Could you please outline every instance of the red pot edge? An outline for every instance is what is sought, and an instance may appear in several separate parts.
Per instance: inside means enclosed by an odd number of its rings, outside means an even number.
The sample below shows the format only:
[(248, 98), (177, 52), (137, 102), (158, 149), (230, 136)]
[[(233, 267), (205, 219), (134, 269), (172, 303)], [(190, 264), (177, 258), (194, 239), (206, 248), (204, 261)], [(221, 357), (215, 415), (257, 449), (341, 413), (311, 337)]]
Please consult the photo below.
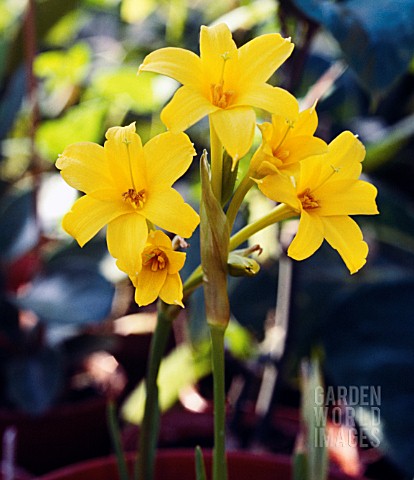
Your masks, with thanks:
[[(114, 454), (109, 456), (101, 457), (87, 460), (63, 467), (38, 477), (35, 480), (64, 480), (82, 472), (86, 473), (92, 471), (96, 468), (113, 468), (116, 472), (116, 458)], [(244, 462), (256, 458), (260, 460), (262, 464), (274, 465), (276, 463), (285, 468), (291, 468), (292, 464), (292, 458), (286, 455), (276, 453), (260, 452), (256, 452), (241, 450), (232, 450), (227, 452), (228, 458), (231, 462)], [(166, 460), (185, 458), (189, 458), (194, 459), (194, 449), (184, 448), (179, 448), (175, 449), (159, 449), (157, 452), (157, 457)], [(330, 473), (336, 480), (367, 480), (362, 477), (356, 479), (345, 474), (334, 468)], [(202, 452), (207, 465), (211, 462), (212, 456), (212, 451), (208, 449)], [(136, 452), (128, 452), (126, 455), (126, 461), (130, 464), (135, 460)]]

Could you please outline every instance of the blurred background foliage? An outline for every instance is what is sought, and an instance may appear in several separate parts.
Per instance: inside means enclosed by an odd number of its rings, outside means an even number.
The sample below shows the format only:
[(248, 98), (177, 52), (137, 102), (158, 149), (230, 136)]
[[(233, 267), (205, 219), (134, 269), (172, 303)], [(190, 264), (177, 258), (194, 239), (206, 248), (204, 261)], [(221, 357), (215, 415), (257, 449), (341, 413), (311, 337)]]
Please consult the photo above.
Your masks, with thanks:
[[(325, 247), (307, 261), (293, 264), (286, 347), (282, 356), (262, 347), (270, 334), (266, 326), (274, 311), (282, 250), (274, 247), (284, 230), (270, 229), (257, 239), (264, 248), (261, 273), (254, 278), (231, 279), (231, 298), (234, 321), (250, 332), (252, 344), (229, 342), (235, 352), (248, 349), (254, 359), (277, 364), (286, 385), (295, 385), (297, 366), (315, 347), (323, 348), (325, 381), (334, 385), (382, 385), (381, 425), (383, 438), (379, 449), (402, 474), (413, 478), (414, 384), (414, 303), (412, 293), (414, 273), (414, 0), (221, 0), (36, 0), (2, 0), (0, 7), (0, 274), (1, 300), (0, 337), (1, 377), (0, 398), (4, 403), (41, 413), (58, 398), (63, 374), (68, 368), (67, 343), (80, 335), (89, 338), (75, 357), (106, 346), (106, 337), (87, 333), (112, 318), (116, 288), (124, 279), (115, 270), (100, 236), (81, 251), (61, 229), (60, 220), (77, 195), (63, 183), (53, 164), (66, 145), (79, 141), (103, 142), (107, 127), (135, 122), (143, 141), (164, 130), (158, 115), (178, 84), (155, 74), (135, 75), (144, 55), (164, 45), (183, 47), (197, 52), (199, 25), (226, 21), (239, 45), (261, 33), (280, 32), (295, 42), (294, 54), (270, 81), (288, 89), (305, 103), (318, 97), (319, 136), (329, 141), (346, 128), (359, 135), (368, 150), (363, 171), (378, 188), (379, 217), (359, 220), (371, 249), (367, 266), (355, 276), (349, 276), (336, 253)], [(197, 293), (192, 301), (190, 332), (193, 339), (202, 337), (202, 300)], [(178, 185), (189, 201), (197, 204), (198, 182), (196, 165)], [(252, 191), (238, 224), (269, 207)], [(203, 121), (188, 131), (199, 153), (209, 144)], [(198, 262), (196, 235), (185, 269), (188, 274)], [(40, 395), (26, 394), (37, 389), (42, 377), (47, 385), (57, 386)], [(56, 361), (50, 369), (50, 355), (60, 359), (64, 351), (65, 362)], [(21, 321), (29, 311), (37, 321)], [(240, 171), (247, 167), (248, 157), (240, 162)], [(36, 370), (21, 367), (22, 363), (36, 366)]]

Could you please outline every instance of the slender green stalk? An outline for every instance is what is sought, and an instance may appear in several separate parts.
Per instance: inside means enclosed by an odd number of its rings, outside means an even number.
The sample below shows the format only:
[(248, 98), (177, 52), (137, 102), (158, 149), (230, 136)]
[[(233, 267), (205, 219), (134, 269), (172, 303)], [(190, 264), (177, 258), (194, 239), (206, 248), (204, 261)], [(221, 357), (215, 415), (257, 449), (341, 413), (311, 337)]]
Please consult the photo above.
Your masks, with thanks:
[(121, 435), (117, 418), (116, 408), (114, 400), (109, 400), (107, 407), (107, 421), (111, 438), (117, 461), (118, 471), (120, 480), (129, 480), (129, 475), (121, 440)]
[(254, 182), (251, 178), (249, 172), (244, 176), (244, 177), (240, 183), (235, 191), (228, 208), (226, 213), (230, 230), (232, 229), (236, 216), (245, 197), (247, 193), (251, 188), (254, 184)]
[(152, 338), (148, 363), (146, 379), (146, 397), (143, 421), (140, 428), (139, 441), (139, 452), (135, 467), (135, 480), (152, 480), (154, 476), (155, 453), (157, 444), (160, 412), (159, 407), (157, 378), (161, 361), (163, 357), (171, 331), (174, 315), (168, 314), (164, 303), (159, 302), (157, 324)]
[(183, 286), (183, 297), (184, 299), (188, 298), (189, 295), (202, 284), (203, 271), (201, 265), (199, 265), (190, 275), (184, 283)]
[(210, 140), (211, 162), (211, 184), (212, 190), (217, 200), (221, 203), (222, 194), (223, 164), (223, 148), (220, 140), (210, 119)]
[(227, 468), (225, 444), (225, 407), (226, 403), (225, 394), (225, 370), (224, 347), (224, 338), (225, 328), (215, 325), (210, 325), (210, 332), (211, 336), (214, 391), (214, 440), (213, 463), (213, 480), (227, 480)]
[(249, 239), (253, 235), (259, 231), (273, 224), (289, 218), (292, 218), (298, 214), (288, 206), (284, 204), (279, 204), (270, 212), (253, 223), (247, 225), (230, 238), (229, 251), (233, 250)]

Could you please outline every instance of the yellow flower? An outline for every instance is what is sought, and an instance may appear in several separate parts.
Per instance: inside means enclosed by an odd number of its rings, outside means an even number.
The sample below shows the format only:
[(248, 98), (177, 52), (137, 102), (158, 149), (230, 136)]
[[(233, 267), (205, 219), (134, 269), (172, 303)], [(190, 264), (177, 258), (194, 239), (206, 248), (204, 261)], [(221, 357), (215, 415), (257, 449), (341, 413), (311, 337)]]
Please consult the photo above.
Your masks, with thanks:
[(167, 132), (154, 137), (143, 146), (140, 137), (135, 132), (135, 123), (125, 127), (112, 127), (107, 132), (104, 147), (90, 142), (78, 143), (68, 146), (60, 156), (55, 164), (68, 184), (86, 194), (77, 200), (70, 211), (63, 219), (63, 228), (83, 246), (107, 224), (107, 240), (109, 252), (116, 258), (118, 267), (125, 272), (138, 272), (141, 268), (141, 254), (146, 244), (148, 233), (147, 221), (169, 231), (184, 237), (190, 237), (199, 222), (199, 216), (171, 186), (190, 167), (195, 151), (186, 133), (174, 134)]
[(266, 83), (275, 70), (290, 56), (294, 46), (289, 39), (284, 39), (278, 34), (266, 34), (253, 39), (238, 49), (226, 24), (219, 24), (212, 27), (202, 26), (200, 34), (200, 57), (188, 50), (170, 47), (157, 50), (147, 56), (139, 68), (139, 72), (150, 71), (170, 76), (182, 84), (171, 101), (162, 111), (161, 118), (168, 129), (174, 132), (183, 131), (207, 115), (222, 144), (232, 158), (234, 162), (246, 154), (252, 144), (256, 119), (254, 107), (282, 115), (285, 118), (296, 119), (298, 112), (294, 97), (286, 91)]
[(324, 153), (327, 151), (327, 144), (322, 140), (313, 136), (317, 128), (318, 122), (315, 106), (314, 106), (299, 113), (298, 121), (292, 122), (288, 121), (280, 115), (272, 115), (272, 123), (267, 122), (259, 126), (262, 133), (262, 144), (253, 156), (250, 166), (250, 170), (257, 179), (267, 175), (279, 172), (289, 175), (295, 175), (299, 169), (299, 162), (307, 157)]
[(142, 270), (137, 274), (130, 277), (136, 289), (135, 296), (136, 303), (140, 306), (148, 305), (156, 300), (158, 296), (166, 303), (179, 305), (183, 307), (182, 301), (183, 295), (183, 288), (179, 272), (185, 263), (186, 253), (173, 250), (171, 241), (167, 235), (160, 230), (150, 231), (142, 256)]
[(300, 171), (296, 181), (291, 177), (274, 173), (257, 182), (260, 190), (271, 199), (289, 206), (300, 215), (298, 231), (288, 250), (288, 255), (297, 260), (305, 259), (312, 255), (321, 245), (324, 239), (339, 253), (351, 273), (358, 271), (366, 262), (368, 247), (364, 241), (360, 228), (349, 215), (370, 215), (379, 213), (375, 202), (377, 191), (373, 185), (359, 179), (365, 152), (363, 145), (351, 132), (344, 132), (330, 143), (326, 154), (311, 157), (300, 163)]

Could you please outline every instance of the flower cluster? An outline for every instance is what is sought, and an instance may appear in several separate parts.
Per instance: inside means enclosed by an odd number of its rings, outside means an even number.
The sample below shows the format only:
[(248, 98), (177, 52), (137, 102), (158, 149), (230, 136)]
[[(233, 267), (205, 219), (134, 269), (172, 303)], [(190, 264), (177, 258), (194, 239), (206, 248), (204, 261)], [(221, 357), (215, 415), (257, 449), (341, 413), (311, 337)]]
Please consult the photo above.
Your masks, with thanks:
[(160, 231), (154, 231), (155, 226), (185, 238), (190, 237), (199, 223), (199, 216), (172, 187), (173, 183), (185, 173), (191, 164), (195, 151), (187, 135), (167, 132), (154, 137), (143, 146), (140, 137), (135, 131), (135, 124), (124, 127), (112, 127), (106, 133), (106, 141), (103, 147), (90, 142), (74, 144), (66, 148), (59, 158), (56, 164), (67, 183), (85, 194), (75, 202), (71, 211), (63, 218), (63, 228), (83, 246), (107, 224), (106, 234), (109, 253), (117, 260), (117, 266), (128, 275), (137, 287), (136, 301), (140, 305), (147, 305), (159, 296), (168, 303), (182, 305), (182, 285), (178, 272), (184, 264), (185, 254), (172, 251), (172, 243), (169, 237)]
[(209, 116), (212, 154), (211, 179), (214, 194), (220, 198), (222, 178), (222, 155), (225, 150), (232, 159), (232, 169), (237, 168), (237, 162), (251, 149), (256, 123), (256, 107), (271, 115), (271, 121), (259, 125), (262, 135), (262, 143), (252, 157), (248, 174), (234, 194), (226, 214), (230, 228), (247, 191), (255, 184), (265, 196), (286, 207), (280, 220), (294, 216), (300, 216), (298, 231), (287, 252), (295, 260), (305, 259), (317, 250), (325, 239), (340, 254), (352, 274), (360, 269), (366, 261), (369, 246), (363, 241), (361, 231), (350, 215), (377, 214), (375, 187), (360, 178), (364, 147), (352, 133), (344, 132), (329, 144), (314, 136), (318, 122), (315, 106), (300, 112), (298, 101), (287, 91), (266, 82), (293, 51), (293, 43), (277, 34), (261, 35), (238, 49), (226, 24), (211, 27), (200, 27), (200, 55), (180, 48), (162, 48), (148, 55), (139, 68), (139, 72), (149, 71), (170, 76), (182, 84), (160, 115), (168, 131), (156, 136), (143, 145), (134, 125), (109, 128), (104, 147), (93, 143), (79, 143), (67, 147), (56, 163), (68, 184), (84, 193), (63, 220), (63, 226), (82, 246), (106, 225), (108, 250), (116, 260), (118, 267), (130, 277), (136, 289), (136, 303), (145, 306), (159, 297), (166, 303), (183, 306), (183, 288), (179, 273), (185, 261), (185, 253), (175, 251), (170, 237), (161, 230), (186, 238), (190, 237), (199, 223), (199, 216), (172, 186), (188, 169), (196, 152), (184, 131), (205, 116)]
[[(225, 427), (224, 336), (230, 317), (227, 281), (229, 275), (256, 275), (260, 267), (249, 255), (260, 250), (260, 246), (235, 250), (256, 232), (274, 223), (299, 216), (298, 230), (288, 249), (288, 255), (297, 260), (308, 258), (326, 241), (339, 253), (351, 273), (358, 271), (366, 262), (368, 248), (358, 224), (349, 216), (377, 214), (376, 187), (360, 178), (365, 151), (361, 142), (350, 132), (344, 132), (328, 144), (315, 136), (318, 122), (315, 105), (300, 112), (298, 100), (288, 92), (267, 82), (280, 65), (289, 57), (293, 48), (291, 41), (276, 34), (261, 35), (238, 49), (226, 24), (219, 24), (211, 27), (201, 27), (199, 55), (180, 48), (162, 48), (148, 55), (139, 68), (139, 73), (148, 71), (170, 76), (182, 84), (161, 113), (161, 119), (168, 129), (143, 145), (134, 125), (109, 128), (104, 147), (93, 143), (80, 143), (68, 146), (60, 156), (56, 164), (66, 182), (83, 193), (63, 219), (63, 226), (82, 246), (105, 226), (108, 249), (120, 269), (129, 276), (135, 288), (135, 300), (138, 305), (147, 305), (160, 298), (146, 381), (146, 404), (140, 431), (140, 449), (136, 471), (142, 479), (152, 479), (158, 420), (158, 373), (165, 343), (173, 320), (183, 306), (185, 298), (203, 283), (206, 319), (210, 330), (214, 388), (214, 423), (213, 480), (226, 480)], [(209, 119), (210, 141), (210, 162), (205, 151), (200, 157), (200, 217), (172, 186), (188, 170), (196, 153), (185, 130), (207, 115)], [(255, 186), (276, 204), (273, 210), (233, 234), (235, 219), (248, 191)], [(182, 285), (180, 273), (187, 255), (175, 249), (185, 241), (173, 242), (169, 234), (189, 238), (200, 223), (200, 264)], [(263, 140), (252, 156), (248, 171), (234, 189), (239, 160), (249, 152), (253, 145), (257, 108), (264, 110), (271, 121), (259, 125)], [(224, 152), (232, 159), (228, 162)]]

